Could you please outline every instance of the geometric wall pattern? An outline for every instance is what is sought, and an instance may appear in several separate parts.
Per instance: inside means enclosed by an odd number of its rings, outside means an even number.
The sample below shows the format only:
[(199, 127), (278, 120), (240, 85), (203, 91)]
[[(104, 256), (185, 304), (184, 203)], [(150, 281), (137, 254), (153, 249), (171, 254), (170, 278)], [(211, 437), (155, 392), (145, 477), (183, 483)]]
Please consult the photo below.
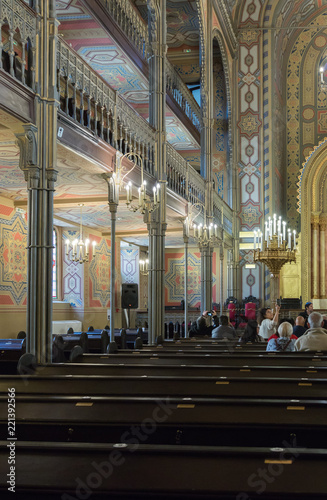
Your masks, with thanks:
[(26, 305), (27, 280), (27, 224), (25, 216), (15, 211), (15, 208), (0, 203), (0, 305)]
[[(166, 249), (165, 254), (165, 305), (172, 306), (180, 306), (181, 300), (185, 300), (184, 286), (185, 266), (185, 256), (184, 251), (171, 250)], [(200, 252), (193, 250), (189, 250), (188, 255), (188, 305), (193, 308), (197, 307), (201, 307), (201, 275)], [(216, 288), (217, 278), (215, 261), (216, 263), (216, 254), (214, 251), (213, 256), (213, 302), (216, 302)]]
[[(63, 271), (62, 281), (63, 285), (63, 301), (70, 303), (74, 307), (83, 307), (83, 290), (84, 264), (76, 263), (71, 261), (72, 255), (72, 249), (70, 246), (69, 254), (63, 253), (63, 263), (62, 267)], [(67, 238), (71, 242), (79, 238), (79, 231), (71, 230), (64, 230), (63, 233), (62, 248), (66, 248), (66, 242)]]
[(129, 247), (122, 247), (120, 251), (121, 253), (121, 275), (122, 283), (139, 283), (139, 248), (134, 246)]
[(98, 239), (95, 249), (94, 258), (90, 254), (89, 273), (89, 305), (92, 307), (110, 307), (110, 258), (111, 254), (110, 247), (110, 241), (104, 238)]
[[(263, 0), (247, 0), (243, 3), (240, 15), (240, 28), (246, 28), (240, 31), (239, 40), (238, 91), (238, 98), (239, 106), (237, 123), (238, 131), (239, 155), (238, 159), (241, 200), (239, 216), (241, 231), (251, 231), (260, 229), (262, 216), (260, 188), (261, 166), (260, 160), (261, 156), (261, 142), (260, 138), (262, 123), (260, 116), (261, 97), (260, 92), (261, 82), (260, 63), (262, 38), (260, 30), (252, 29), (260, 25)], [(258, 284), (261, 278), (257, 279), (252, 271), (244, 268), (242, 272), (242, 298), (251, 295), (255, 280)], [(245, 262), (246, 251), (240, 251), (241, 262)]]

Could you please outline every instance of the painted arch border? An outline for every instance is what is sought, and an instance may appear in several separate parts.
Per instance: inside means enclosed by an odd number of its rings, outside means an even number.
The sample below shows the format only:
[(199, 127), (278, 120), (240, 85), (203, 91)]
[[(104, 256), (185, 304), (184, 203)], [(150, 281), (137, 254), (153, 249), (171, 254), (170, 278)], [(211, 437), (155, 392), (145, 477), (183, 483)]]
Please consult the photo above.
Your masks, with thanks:
[(301, 221), (301, 235), (302, 257), (301, 262), (302, 288), (301, 292), (303, 301), (311, 300), (311, 261), (312, 257), (311, 250), (311, 222), (312, 214), (320, 211), (321, 195), (320, 197), (321, 185), (326, 182), (327, 168), (327, 136), (314, 150), (303, 165), (299, 179), (299, 189)]

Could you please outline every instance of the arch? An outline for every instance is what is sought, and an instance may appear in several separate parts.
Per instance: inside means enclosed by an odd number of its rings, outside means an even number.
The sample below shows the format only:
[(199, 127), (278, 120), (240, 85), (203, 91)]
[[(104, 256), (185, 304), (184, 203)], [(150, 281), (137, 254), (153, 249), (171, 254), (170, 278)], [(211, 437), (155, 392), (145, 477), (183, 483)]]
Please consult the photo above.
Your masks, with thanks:
[(212, 32), (212, 42), (215, 38), (218, 43), (222, 58), (225, 81), (226, 89), (227, 104), (228, 126), (228, 137), (229, 149), (227, 158), (228, 174), (228, 191), (227, 202), (232, 208), (233, 204), (233, 200), (231, 196), (233, 185), (233, 177), (231, 169), (232, 169), (233, 161), (232, 126), (232, 116), (231, 89), (229, 69), (227, 51), (224, 39), (219, 29), (215, 27)]
[(302, 256), (301, 268), (302, 284), (302, 297), (304, 301), (310, 300), (312, 293), (311, 283), (312, 277), (312, 264), (313, 258), (311, 244), (311, 225), (314, 221), (318, 222), (323, 219), (326, 220), (327, 216), (327, 209), (323, 194), (327, 186), (327, 138), (325, 138), (314, 150), (304, 163), (299, 178), (298, 188), (299, 194), (299, 210), (301, 213), (301, 234)]

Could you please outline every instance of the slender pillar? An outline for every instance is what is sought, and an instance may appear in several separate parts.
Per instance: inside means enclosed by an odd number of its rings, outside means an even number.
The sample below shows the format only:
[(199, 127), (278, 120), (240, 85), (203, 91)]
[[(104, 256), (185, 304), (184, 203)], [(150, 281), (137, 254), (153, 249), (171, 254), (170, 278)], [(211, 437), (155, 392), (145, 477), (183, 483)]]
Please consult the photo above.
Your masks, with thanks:
[(220, 260), (220, 315), (224, 314), (223, 313), (223, 305), (224, 301), (223, 296), (223, 281), (224, 261), (224, 250), (223, 245), (221, 245), (220, 250), (220, 256), (219, 254)]
[(326, 234), (326, 227), (327, 221), (322, 219), (319, 226), (320, 232), (319, 236), (320, 244), (320, 298), (325, 300), (326, 296), (326, 254), (325, 256), (326, 248), (325, 242)]
[(115, 326), (115, 283), (116, 279), (115, 266), (115, 255), (116, 233), (115, 235), (116, 227), (116, 218), (117, 210), (119, 202), (119, 185), (116, 185), (115, 178), (112, 173), (108, 175), (104, 173), (102, 176), (106, 181), (108, 185), (108, 202), (111, 219), (111, 249), (110, 270), (111, 274), (110, 283), (110, 342), (114, 342), (115, 338), (114, 332)]
[(319, 299), (319, 216), (314, 216), (312, 223), (312, 293), (312, 299)]
[(184, 328), (185, 334), (185, 338), (189, 338), (188, 325), (188, 249), (189, 237), (185, 234), (183, 235), (184, 243), (184, 260), (185, 258), (184, 267), (184, 316), (185, 330)]
[(20, 151), (20, 167), (24, 172), (29, 191), (28, 200), (28, 275), (27, 298), (27, 351), (35, 355), (38, 363), (44, 363), (51, 362), (52, 342), (52, 270), (53, 248), (53, 200), (54, 186), (57, 176), (56, 163), (57, 109), (59, 104), (56, 77), (56, 51), (58, 22), (55, 18), (55, 0), (45, 0), (41, 5), (37, 22), (37, 29), (39, 34), (37, 86), (37, 95), (35, 100), (36, 112), (36, 126), (29, 124), (23, 125), (24, 132), (16, 135)]
[(202, 310), (210, 311), (212, 308), (212, 265), (213, 249), (212, 245), (208, 244), (203, 244), (199, 246), (201, 258), (201, 306)]
[(166, 99), (166, 78), (165, 67), (167, 46), (166, 41), (166, 0), (158, 0), (156, 8), (150, 0), (148, 4), (149, 46), (150, 55), (148, 59), (149, 67), (149, 123), (156, 131), (156, 145), (154, 157), (154, 173), (160, 185), (160, 201), (159, 206), (154, 212), (145, 214), (145, 219), (149, 232), (149, 263), (150, 267), (148, 284), (149, 290), (149, 341), (152, 345), (158, 335), (164, 336), (164, 324), (165, 302), (164, 286), (165, 258), (166, 208), (166, 133), (165, 119)]

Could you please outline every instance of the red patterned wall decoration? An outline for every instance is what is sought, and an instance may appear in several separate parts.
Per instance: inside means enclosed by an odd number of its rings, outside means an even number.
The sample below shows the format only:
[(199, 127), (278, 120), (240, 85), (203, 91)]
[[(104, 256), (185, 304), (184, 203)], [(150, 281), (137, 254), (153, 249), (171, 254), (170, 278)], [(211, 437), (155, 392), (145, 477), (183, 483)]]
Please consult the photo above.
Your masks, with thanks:
[(1, 199), (0, 202), (0, 305), (11, 306), (21, 306), (26, 304), (27, 276), (27, 227), (26, 214), (18, 213), (9, 200)]

